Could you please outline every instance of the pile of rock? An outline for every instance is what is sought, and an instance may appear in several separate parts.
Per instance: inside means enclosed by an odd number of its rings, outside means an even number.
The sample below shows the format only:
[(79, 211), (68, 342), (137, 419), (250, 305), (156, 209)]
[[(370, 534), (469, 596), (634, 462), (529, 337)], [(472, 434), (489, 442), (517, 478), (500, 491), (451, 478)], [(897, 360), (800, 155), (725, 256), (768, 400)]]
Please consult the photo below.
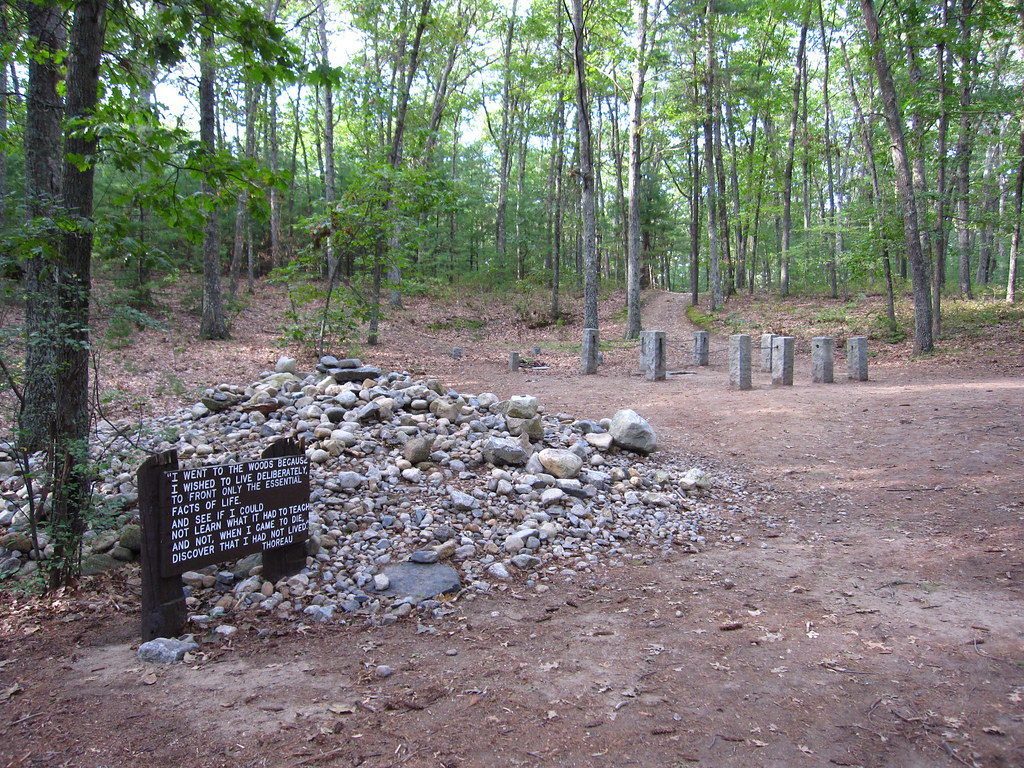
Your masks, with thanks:
[[(380, 371), (355, 361), (325, 357), (314, 374), (299, 376), (294, 361), (286, 357), (247, 388), (224, 384), (207, 391), (199, 404), (131, 428), (100, 425), (93, 451), (108, 469), (96, 491), (126, 529), (87, 532), (88, 563), (129, 559), (139, 545), (132, 517), (138, 499), (133, 471), (148, 453), (176, 449), (184, 467), (255, 459), (273, 438), (294, 437), (304, 440), (311, 465), (311, 534), (306, 569), (275, 584), (262, 581), (256, 555), (231, 566), (183, 574), (196, 618), (216, 621), (224, 612), (256, 612), (326, 621), (354, 612), (373, 612), (392, 617), (418, 611), (442, 611), (440, 594), (459, 588), (465, 596), (485, 592), (516, 578), (543, 590), (544, 583), (589, 571), (602, 556), (626, 554), (626, 547), (647, 546), (698, 548), (708, 535), (727, 532), (719, 510), (744, 492), (727, 478), (717, 478), (714, 491), (706, 473), (669, 456), (649, 457), (658, 447), (655, 431), (636, 413), (627, 409), (599, 421), (580, 420), (566, 414), (547, 414), (536, 398), (525, 394), (503, 401), (491, 392), (472, 395), (452, 391), (436, 380)], [(16, 471), (0, 477), (9, 530), (0, 541), (0, 568), (32, 571), (33, 559), (24, 559), (27, 491)], [(444, 565), (456, 579), (430, 594), (394, 588), (388, 569), (411, 558), (428, 566)]]

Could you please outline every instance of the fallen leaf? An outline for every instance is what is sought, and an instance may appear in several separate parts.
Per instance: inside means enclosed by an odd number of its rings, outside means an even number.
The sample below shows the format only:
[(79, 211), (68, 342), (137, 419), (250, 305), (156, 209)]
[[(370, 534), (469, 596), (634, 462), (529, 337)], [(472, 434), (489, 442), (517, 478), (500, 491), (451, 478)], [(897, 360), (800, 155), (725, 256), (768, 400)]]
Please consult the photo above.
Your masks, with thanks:
[(767, 747), (769, 743), (755, 739), (748, 740), (756, 747)]
[(335, 714), (353, 714), (356, 710), (356, 705), (351, 703), (334, 703), (328, 706), (329, 711)]
[(18, 693), (24, 690), (20, 684), (14, 682), (14, 684), (4, 689), (0, 689), (0, 701), (6, 701)]
[(797, 747), (803, 754), (812, 755), (816, 753), (808, 747), (804, 745), (798, 745)]
[(158, 678), (155, 672), (150, 672), (140, 677), (140, 682), (145, 685), (152, 685), (156, 683)]

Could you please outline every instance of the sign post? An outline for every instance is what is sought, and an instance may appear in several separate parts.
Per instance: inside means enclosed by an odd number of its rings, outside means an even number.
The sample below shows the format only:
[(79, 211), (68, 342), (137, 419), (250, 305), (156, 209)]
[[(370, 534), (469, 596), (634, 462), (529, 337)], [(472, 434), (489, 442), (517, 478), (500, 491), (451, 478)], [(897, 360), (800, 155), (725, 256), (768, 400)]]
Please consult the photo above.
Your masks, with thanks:
[(184, 624), (185, 608), (179, 575), (187, 571), (263, 551), (263, 578), (274, 581), (297, 572), (305, 565), (305, 542), (308, 538), (309, 502), (309, 464), (299, 443), (290, 439), (271, 444), (260, 460), (179, 470), (175, 451), (149, 458), (138, 471), (142, 535), (143, 603), (142, 635), (145, 640), (179, 634)]

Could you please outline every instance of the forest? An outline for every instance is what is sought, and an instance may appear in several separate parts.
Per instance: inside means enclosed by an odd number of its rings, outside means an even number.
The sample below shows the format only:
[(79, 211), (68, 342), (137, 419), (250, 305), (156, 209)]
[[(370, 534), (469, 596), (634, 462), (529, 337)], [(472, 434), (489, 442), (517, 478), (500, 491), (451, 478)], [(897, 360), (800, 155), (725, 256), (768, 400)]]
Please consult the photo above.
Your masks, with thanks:
[[(142, 329), (159, 288), (188, 274), (202, 275), (200, 339), (228, 337), (227, 307), (263, 277), (287, 285), (293, 301), (281, 333), (313, 348), (362, 334), (375, 344), (382, 312), (439, 286), (541, 288), (550, 296), (549, 322), (559, 322), (564, 291), (583, 292), (586, 327), (596, 327), (596, 299), (601, 286), (626, 286), (627, 338), (642, 329), (640, 292), (648, 286), (687, 293), (713, 311), (737, 293), (844, 296), (861, 291), (887, 294), (890, 332), (911, 334), (917, 354), (930, 352), (942, 332), (943, 299), (980, 296), (1015, 302), (1024, 168), (1024, 11), (1007, 0), (812, 2), (808, 0), (724, 0), (690, 4), (655, 0), (457, 0), (144, 2), (0, 2), (0, 262), (5, 296), (25, 314), (4, 345), (4, 386), (18, 391), (20, 442), (27, 450), (53, 445), (58, 477), (81, 465), (73, 443), (87, 433), (89, 306), (94, 278), (116, 286), (116, 320)], [(894, 300), (909, 292), (914, 302), (913, 330), (897, 328)], [(67, 481), (54, 504), (75, 509), (84, 482)]]

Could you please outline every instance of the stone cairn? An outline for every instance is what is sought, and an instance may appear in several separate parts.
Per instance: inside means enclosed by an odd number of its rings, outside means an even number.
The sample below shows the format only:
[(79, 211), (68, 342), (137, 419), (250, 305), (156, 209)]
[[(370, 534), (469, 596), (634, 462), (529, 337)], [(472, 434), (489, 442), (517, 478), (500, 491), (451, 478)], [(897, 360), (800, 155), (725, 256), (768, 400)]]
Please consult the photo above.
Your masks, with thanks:
[[(459, 394), (436, 380), (364, 366), (359, 360), (324, 357), (313, 374), (298, 374), (294, 359), (285, 358), (248, 387), (224, 384), (207, 390), (200, 403), (140, 424), (99, 425), (92, 451), (106, 469), (94, 492), (118, 525), (86, 530), (84, 560), (86, 573), (130, 561), (140, 548), (134, 471), (150, 453), (177, 450), (183, 468), (255, 459), (271, 440), (288, 437), (303, 439), (311, 468), (311, 514), (307, 564), (301, 573), (273, 584), (261, 578), (258, 555), (182, 575), (192, 620), (198, 627), (219, 625), (240, 614), (269, 615), (301, 621), (343, 621), (352, 613), (390, 622), (413, 611), (438, 616), (450, 611), (439, 596), (457, 590), (466, 600), (517, 580), (542, 591), (554, 582), (590, 573), (603, 557), (629, 557), (627, 548), (640, 546), (697, 551), (712, 533), (726, 537), (728, 527), (717, 510), (740, 503), (742, 484), (681, 463), (682, 459), (658, 453), (655, 430), (633, 410), (622, 410), (600, 421), (581, 420), (564, 413), (548, 414), (534, 396), (520, 395), (504, 401), (492, 393)], [(12, 460), (0, 464), (0, 575), (28, 576), (53, 550), (42, 531), (36, 551), (27, 532), (28, 490)]]

